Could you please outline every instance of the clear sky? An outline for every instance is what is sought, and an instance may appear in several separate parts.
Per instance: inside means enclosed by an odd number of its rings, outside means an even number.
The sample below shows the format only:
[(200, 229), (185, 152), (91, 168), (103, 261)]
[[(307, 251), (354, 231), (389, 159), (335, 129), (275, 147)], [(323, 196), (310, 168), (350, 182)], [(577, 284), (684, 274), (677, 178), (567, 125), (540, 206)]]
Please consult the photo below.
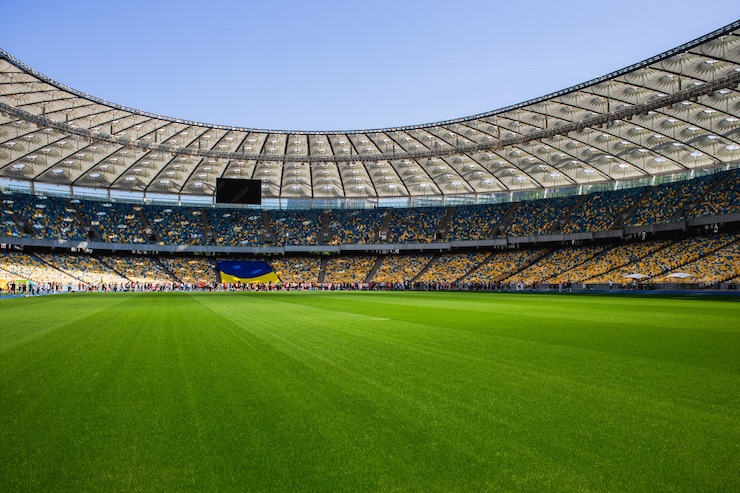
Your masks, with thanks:
[(678, 0), (506, 1), (488, 0), (426, 1), (382, 0), (366, 1), (218, 0), (204, 1), (134, 0), (116, 1), (0, 0), (0, 47), (56, 81), (109, 101), (158, 114), (209, 123), (268, 129), (297, 130), (353, 130), (427, 123), (490, 111), (563, 89), (643, 60), (740, 19), (740, 1), (694, 1)]

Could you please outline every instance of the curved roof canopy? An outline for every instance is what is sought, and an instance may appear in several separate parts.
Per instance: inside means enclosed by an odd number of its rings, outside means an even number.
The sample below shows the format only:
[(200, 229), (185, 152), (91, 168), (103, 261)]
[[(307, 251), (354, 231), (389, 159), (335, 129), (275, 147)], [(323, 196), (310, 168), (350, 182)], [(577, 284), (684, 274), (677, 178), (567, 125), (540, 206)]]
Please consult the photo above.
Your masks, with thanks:
[(175, 119), (117, 105), (77, 91), (40, 74), (0, 49), (0, 178), (69, 186), (161, 194), (213, 196), (217, 177), (261, 179), (264, 198), (365, 199), (483, 195), (614, 182), (723, 166), (740, 161), (740, 20), (699, 39), (619, 71), (537, 99), (487, 113), (432, 124), (368, 130), (325, 132), (279, 131), (222, 126)]

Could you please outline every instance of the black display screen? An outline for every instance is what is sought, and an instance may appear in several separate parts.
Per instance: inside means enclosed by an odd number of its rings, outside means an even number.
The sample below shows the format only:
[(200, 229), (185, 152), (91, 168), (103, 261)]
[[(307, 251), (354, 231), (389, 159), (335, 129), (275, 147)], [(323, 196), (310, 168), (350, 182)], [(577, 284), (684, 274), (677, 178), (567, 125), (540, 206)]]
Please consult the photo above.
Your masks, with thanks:
[(216, 183), (216, 203), (225, 204), (240, 204), (261, 205), (261, 180), (243, 179), (217, 178)]

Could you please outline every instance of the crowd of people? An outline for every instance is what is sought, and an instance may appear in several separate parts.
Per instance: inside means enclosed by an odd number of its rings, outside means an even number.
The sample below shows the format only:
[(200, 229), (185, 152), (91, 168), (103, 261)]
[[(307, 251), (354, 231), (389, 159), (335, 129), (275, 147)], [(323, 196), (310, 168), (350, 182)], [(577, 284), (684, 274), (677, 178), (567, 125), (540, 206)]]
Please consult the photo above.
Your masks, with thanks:
[(740, 212), (740, 169), (656, 186), (592, 193), (581, 197), (571, 196), (511, 203), (428, 207), (318, 210), (268, 210), (129, 203), (87, 199), (76, 199), (2, 191), (2, 232), (5, 236), (77, 241), (90, 240), (112, 243), (182, 245), (255, 246), (270, 244), (281, 246), (294, 245), (326, 245), (392, 243), (429, 243), (437, 241), (483, 240), (508, 236), (532, 236), (559, 232), (572, 233), (607, 230), (619, 224), (637, 226), (705, 215), (719, 215)]
[[(526, 290), (547, 289), (570, 290), (572, 286), (631, 287), (633, 282), (642, 285), (657, 283), (691, 283), (709, 286), (730, 282), (740, 276), (740, 233), (720, 233), (711, 235), (598, 244), (494, 250), (475, 250), (434, 254), (398, 253), (318, 256), (314, 255), (265, 257), (280, 280), (277, 287), (240, 286), (238, 290), (253, 289), (282, 290), (341, 290), (388, 289), (421, 290), (461, 289)], [(213, 290), (233, 289), (221, 285), (215, 257), (95, 254), (42, 251), (31, 252), (6, 249), (0, 251), (0, 289), (6, 292), (50, 293), (72, 291), (169, 291), (202, 289)]]
[[(283, 246), (408, 243), (427, 244), (438, 241), (482, 240), (507, 235), (520, 236), (591, 231), (691, 217), (740, 213), (740, 169), (663, 185), (523, 202), (400, 209), (270, 210), (172, 206), (75, 199), (1, 191), (3, 232), (6, 236), (61, 240), (92, 239), (103, 242), (140, 244), (153, 241), (169, 245), (203, 245), (256, 246), (267, 242)], [(562, 290), (570, 284), (622, 286), (632, 274), (641, 277), (643, 283), (684, 280), (710, 286), (740, 278), (738, 234), (706, 230), (702, 235), (654, 238), (634, 237), (626, 241), (544, 247), (536, 243), (520, 249), (455, 249), (434, 254), (423, 252), (372, 253), (368, 251), (341, 255), (283, 255), (266, 258), (281, 280), (280, 289), (365, 289), (369, 286), (393, 289), (531, 289), (542, 287)], [(96, 254), (41, 247), (31, 250), (0, 249), (0, 288), (20, 292), (98, 291), (220, 289), (214, 258), (202, 256), (104, 253)]]

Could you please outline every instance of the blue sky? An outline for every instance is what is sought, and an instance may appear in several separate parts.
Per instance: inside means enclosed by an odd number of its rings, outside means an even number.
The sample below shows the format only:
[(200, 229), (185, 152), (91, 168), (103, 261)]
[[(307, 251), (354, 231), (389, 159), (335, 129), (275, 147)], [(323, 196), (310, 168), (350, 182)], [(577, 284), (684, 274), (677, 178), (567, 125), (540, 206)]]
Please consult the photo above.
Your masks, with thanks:
[(713, 31), (740, 18), (740, 2), (719, 0), (705, 3), (681, 0), (565, 1), (386, 1), (361, 2), (272, 0), (259, 2), (245, 1), (176, 2), (151, 0), (104, 1), (0, 0), (0, 47), (32, 67), (64, 84), (116, 103), (164, 115), (203, 122), (266, 129), (299, 130), (353, 130), (427, 123), (490, 111), (556, 91), (624, 67)]

